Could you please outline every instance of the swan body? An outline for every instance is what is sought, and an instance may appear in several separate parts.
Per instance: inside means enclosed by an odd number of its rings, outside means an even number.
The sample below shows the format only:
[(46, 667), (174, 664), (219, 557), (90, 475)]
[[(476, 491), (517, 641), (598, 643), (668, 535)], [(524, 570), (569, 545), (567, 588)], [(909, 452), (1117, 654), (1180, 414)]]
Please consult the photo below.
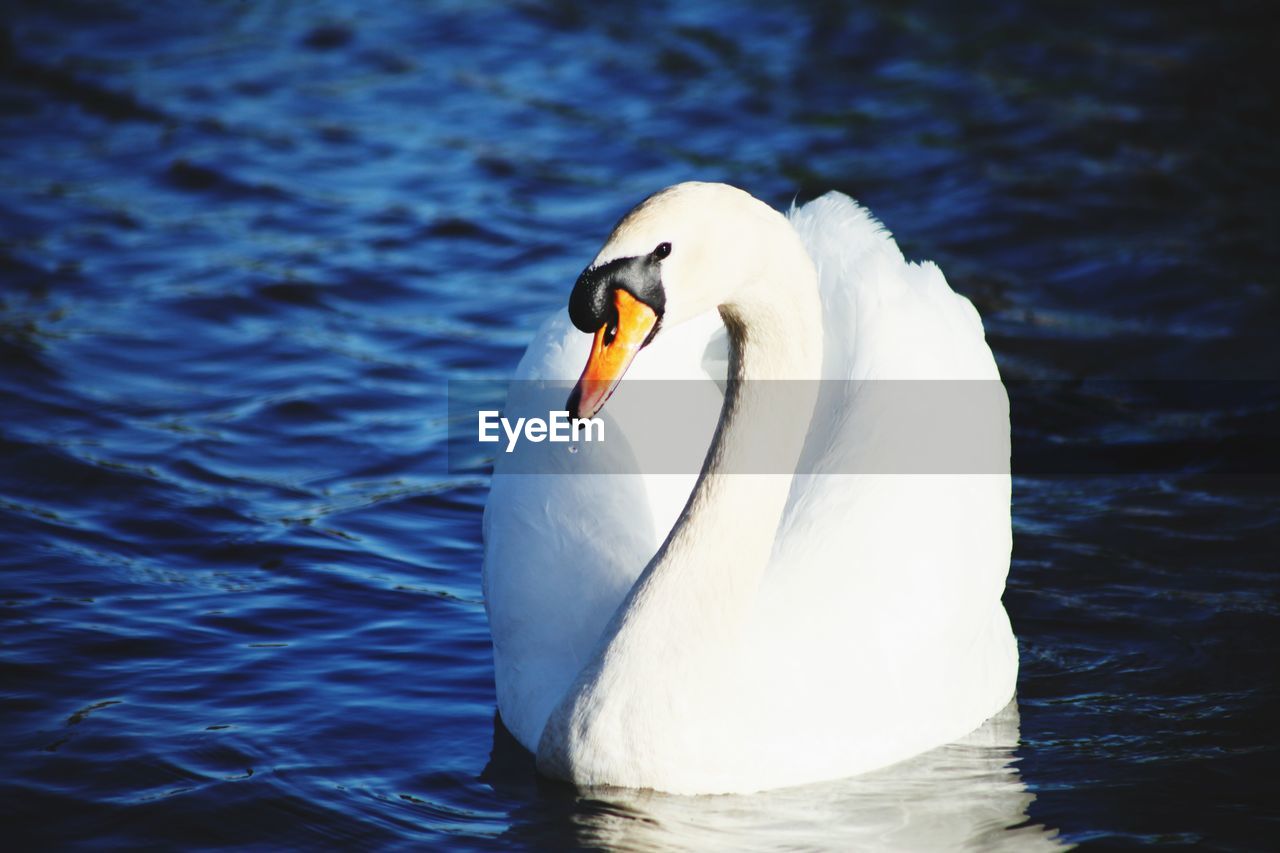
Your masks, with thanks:
[[(899, 761), (964, 736), (1005, 707), (1014, 692), (1018, 651), (1001, 601), (1011, 550), (1007, 399), (976, 310), (950, 289), (936, 265), (906, 263), (888, 232), (843, 194), (831, 193), (784, 215), (725, 184), (679, 184), (649, 198), (621, 221), (576, 286), (570, 312), (545, 321), (517, 369), (517, 380), (571, 379), (588, 363), (569, 406), (592, 415), (617, 388), (603, 415), (615, 448), (640, 447), (655, 423), (672, 424), (707, 456), (700, 472), (617, 474), (589, 454), (549, 454), (517, 474), (500, 454), (485, 515), (484, 590), (493, 638), (499, 712), (515, 738), (537, 756), (539, 771), (583, 785), (614, 785), (689, 794), (742, 793), (848, 776)], [(995, 461), (973, 472), (876, 468), (884, 458), (926, 458), (936, 441), (879, 417), (878, 389), (905, 387), (885, 380), (971, 380), (946, 383), (983, 398), (975, 422)], [(696, 379), (709, 404), (661, 412), (629, 382), (605, 387), (592, 371), (619, 365), (629, 378)], [(764, 423), (772, 458), (785, 460), (782, 472), (752, 470), (749, 444)], [(781, 408), (762, 379), (838, 380), (788, 383), (788, 404)], [(594, 341), (580, 330), (601, 323)]]

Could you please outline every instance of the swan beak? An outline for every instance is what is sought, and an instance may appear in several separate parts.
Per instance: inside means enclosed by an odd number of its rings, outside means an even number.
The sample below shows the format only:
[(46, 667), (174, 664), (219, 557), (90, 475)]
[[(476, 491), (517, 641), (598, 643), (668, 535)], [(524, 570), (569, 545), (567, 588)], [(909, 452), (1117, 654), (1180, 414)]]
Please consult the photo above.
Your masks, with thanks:
[(572, 418), (591, 418), (602, 408), (642, 347), (646, 344), (658, 321), (658, 317), (654, 310), (621, 288), (614, 292), (616, 320), (603, 324), (595, 333), (591, 352), (584, 370), (567, 403), (567, 408)]

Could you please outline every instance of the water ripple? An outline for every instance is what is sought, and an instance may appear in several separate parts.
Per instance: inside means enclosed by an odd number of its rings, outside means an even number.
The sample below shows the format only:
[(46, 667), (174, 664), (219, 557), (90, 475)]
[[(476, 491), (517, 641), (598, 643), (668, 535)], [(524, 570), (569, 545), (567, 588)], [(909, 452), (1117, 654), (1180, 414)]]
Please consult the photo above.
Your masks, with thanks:
[[(1269, 675), (1280, 647), (1272, 556), (1280, 545), (1277, 249), (1271, 31), (1264, 4), (912, 4), (582, 4), (546, 0), (501, 4), (220, 4), (157, 8), (128, 1), (58, 2), (7, 8), (0, 31), (0, 583), (3, 780), (10, 844), (40, 849), (56, 845), (527, 848), (1031, 848), (1065, 843), (1265, 849), (1277, 692)], [(618, 216), (652, 189), (687, 178), (732, 180), (781, 208), (834, 187), (867, 202), (913, 258), (933, 258), (980, 309), (1015, 403), (1015, 545), (1006, 601), (1023, 651), (1018, 706), (976, 738), (862, 780), (753, 797), (687, 799), (624, 791), (579, 792), (541, 780), (494, 716), (492, 669), (478, 571), (487, 477), (446, 474), (446, 380), (506, 375)]]

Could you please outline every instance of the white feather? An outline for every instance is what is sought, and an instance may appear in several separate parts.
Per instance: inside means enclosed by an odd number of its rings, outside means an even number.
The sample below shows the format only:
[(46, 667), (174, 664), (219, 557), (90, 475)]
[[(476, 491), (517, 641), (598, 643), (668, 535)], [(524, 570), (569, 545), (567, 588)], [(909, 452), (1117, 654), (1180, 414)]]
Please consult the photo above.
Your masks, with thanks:
[[(670, 617), (617, 639), (627, 611), (656, 604), (627, 597), (680, 515), (697, 478), (690, 474), (585, 475), (608, 468), (607, 454), (545, 454), (546, 474), (508, 474), (509, 460), (499, 459), (485, 516), (484, 585), (493, 638), (500, 714), (519, 742), (536, 752), (553, 712), (577, 728), (565, 772), (580, 781), (651, 787), (679, 793), (743, 792), (845, 776), (889, 764), (965, 735), (1006, 705), (1014, 690), (1018, 653), (1001, 600), (1010, 552), (1007, 400), (974, 306), (951, 290), (936, 265), (906, 263), (894, 240), (867, 211), (833, 192), (773, 221), (732, 195), (699, 184), (685, 193), (723, 208), (723, 219), (751, 210), (737, 228), (760, 230), (749, 238), (782, 257), (797, 234), (816, 270), (822, 320), (821, 378), (852, 381), (823, 383), (797, 469), (807, 473), (780, 481), (786, 507), (766, 531), (763, 571), (731, 592), (732, 576), (709, 574), (705, 590), (689, 581), (689, 613), (742, 606), (724, 630), (715, 612), (705, 618), (713, 639), (680, 637), (703, 629), (669, 606)], [(989, 437), (997, 464), (978, 473), (870, 473), (886, 455), (928, 451), (930, 430), (880, 422), (875, 395), (895, 386), (881, 380), (969, 380), (983, 414), (970, 427)], [(628, 378), (724, 379), (727, 345), (720, 318), (691, 291), (718, 255), (709, 251), (670, 271), (690, 319), (666, 326), (634, 364)], [(542, 326), (517, 370), (519, 379), (574, 379), (586, 361), (590, 341), (559, 311)], [(679, 234), (672, 260), (709, 226), (678, 204), (649, 204), (642, 224), (621, 228), (602, 253), (644, 251), (656, 234)], [(626, 381), (604, 410), (614, 452), (625, 453), (659, 414), (628, 404)], [(718, 413), (718, 387), (704, 381), (711, 402), (687, 417), (684, 427), (698, 448), (709, 445)], [(752, 519), (743, 517), (743, 535), (723, 544), (729, 562), (751, 563)], [(758, 478), (763, 495), (780, 479)], [(724, 275), (749, 275), (744, 265)]]

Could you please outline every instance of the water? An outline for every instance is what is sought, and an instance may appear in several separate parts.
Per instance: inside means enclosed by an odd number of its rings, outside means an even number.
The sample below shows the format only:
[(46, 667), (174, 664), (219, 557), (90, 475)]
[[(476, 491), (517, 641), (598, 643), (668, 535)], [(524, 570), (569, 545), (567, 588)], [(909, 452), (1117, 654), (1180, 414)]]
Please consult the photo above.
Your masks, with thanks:
[[(201, 846), (526, 847), (1032, 846), (1271, 848), (1279, 815), (1267, 782), (1276, 764), (1280, 469), (1273, 454), (1280, 409), (1274, 383), (1216, 395), (1221, 379), (1275, 379), (1280, 364), (1274, 89), (1266, 82), (1274, 48), (1264, 4), (999, 4), (612, 4), (598, 10), (561, 2), (154, 4), (41, 0), (0, 10), (0, 613), (0, 799), (8, 843)], [(478, 579), (486, 472), (447, 473), (445, 380), (506, 374), (619, 214), (653, 189), (691, 177), (728, 180), (781, 207), (833, 187), (859, 197), (894, 231), (910, 257), (933, 258), (981, 309), (1003, 374), (1033, 390), (1013, 415), (1021, 447), (1090, 446), (1178, 464), (1091, 464), (1085, 477), (1034, 466), (1015, 479), (1015, 554), (1006, 600), (1022, 649), (1018, 705), (973, 739), (871, 778), (757, 797), (688, 800), (621, 791), (582, 793), (543, 781), (495, 723), (491, 663)], [(1208, 380), (1179, 405), (1152, 410), (1124, 383), (1065, 394), (1035, 389), (1094, 379)]]

